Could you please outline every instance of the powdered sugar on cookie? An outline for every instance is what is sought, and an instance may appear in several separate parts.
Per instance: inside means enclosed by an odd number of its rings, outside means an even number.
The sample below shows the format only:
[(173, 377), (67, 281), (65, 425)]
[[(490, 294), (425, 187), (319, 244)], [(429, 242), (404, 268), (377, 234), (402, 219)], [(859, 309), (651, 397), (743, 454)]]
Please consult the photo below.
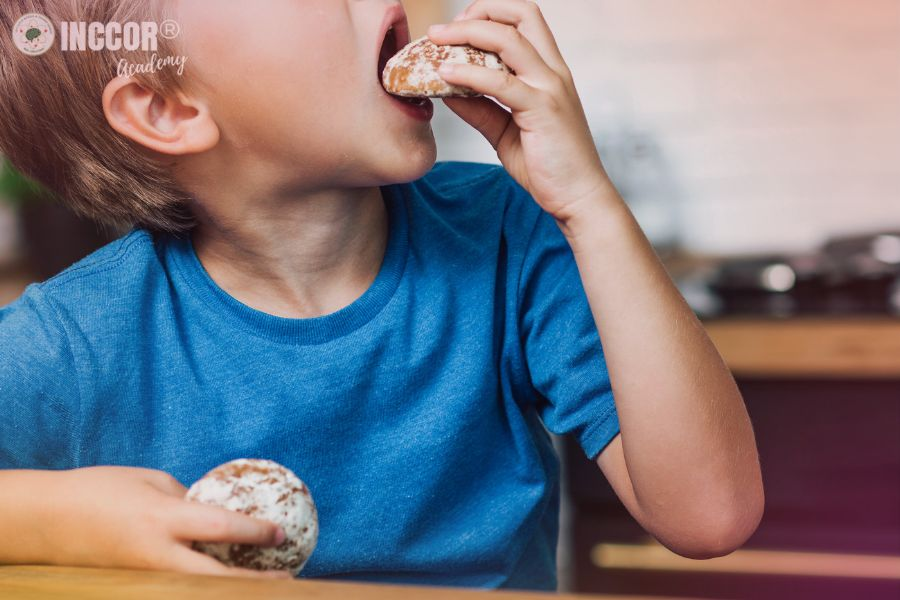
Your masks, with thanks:
[(280, 546), (270, 548), (251, 545), (220, 543), (194, 542), (194, 548), (229, 565), (260, 570), (289, 570), (295, 575), (299, 573), (314, 550), (318, 535), (318, 521), (317, 512), (309, 491), (306, 486), (292, 471), (273, 461), (257, 459), (238, 459), (216, 467), (191, 486), (185, 499), (223, 507), (282, 525), (287, 538)]
[(409, 43), (388, 61), (382, 73), (382, 83), (388, 93), (408, 97), (423, 97), (479, 96), (481, 94), (466, 87), (449, 84), (440, 77), (437, 69), (444, 63), (477, 65), (493, 69), (512, 72), (495, 53), (483, 51), (468, 45), (452, 46), (435, 44), (426, 36)]

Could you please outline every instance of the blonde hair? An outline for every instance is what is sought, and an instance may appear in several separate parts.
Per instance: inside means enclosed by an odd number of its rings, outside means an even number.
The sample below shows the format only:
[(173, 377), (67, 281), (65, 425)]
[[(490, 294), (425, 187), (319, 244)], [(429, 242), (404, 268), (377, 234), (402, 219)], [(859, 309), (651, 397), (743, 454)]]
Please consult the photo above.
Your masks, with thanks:
[[(42, 13), (57, 27), (62, 21), (108, 22), (151, 21), (161, 22), (165, 19), (163, 2), (153, 0), (1, 0), (0, 6), (0, 151), (15, 167), (28, 176), (44, 184), (75, 212), (101, 223), (114, 226), (140, 226), (153, 231), (183, 232), (191, 228), (193, 219), (188, 206), (189, 195), (179, 188), (166, 166), (150, 158), (148, 153), (110, 127), (104, 114), (101, 98), (105, 85), (117, 75), (117, 64), (121, 58), (136, 64), (149, 62), (152, 51), (60, 51), (58, 39), (49, 51), (39, 56), (27, 56), (15, 47), (10, 33), (16, 21), (26, 13)], [(173, 66), (151, 73), (139, 73), (133, 77), (147, 89), (165, 96), (181, 89), (179, 78)], [(175, 50), (163, 36), (158, 36), (158, 57), (175, 56)]]

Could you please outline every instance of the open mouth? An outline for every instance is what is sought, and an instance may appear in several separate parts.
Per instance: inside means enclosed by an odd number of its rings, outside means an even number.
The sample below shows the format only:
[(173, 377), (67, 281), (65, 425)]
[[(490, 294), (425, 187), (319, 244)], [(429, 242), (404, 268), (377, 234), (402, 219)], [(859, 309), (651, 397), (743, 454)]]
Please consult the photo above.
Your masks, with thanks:
[(400, 45), (396, 29), (398, 25), (394, 24), (388, 29), (382, 44), (379, 56), (377, 68), (377, 78), (380, 84), (382, 80), (382, 74), (389, 59), (395, 55), (403, 46)]
[[(382, 75), (388, 61), (410, 42), (410, 36), (408, 26), (404, 18), (395, 22), (388, 28), (381, 46), (378, 59), (376, 77), (379, 84), (383, 90)], [(426, 98), (404, 97), (390, 94), (395, 99), (414, 105), (420, 106), (427, 105), (430, 101)]]

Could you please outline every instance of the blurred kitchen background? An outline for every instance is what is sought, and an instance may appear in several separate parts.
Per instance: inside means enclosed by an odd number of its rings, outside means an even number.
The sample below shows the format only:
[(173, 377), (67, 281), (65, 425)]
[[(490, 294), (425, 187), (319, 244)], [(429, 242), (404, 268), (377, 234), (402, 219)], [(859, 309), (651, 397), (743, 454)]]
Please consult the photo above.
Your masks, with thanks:
[[(597, 145), (607, 169), (736, 375), (754, 421), (766, 483), (767, 507), (763, 524), (745, 548), (730, 556), (706, 561), (683, 560), (653, 541), (626, 513), (597, 469), (571, 441), (558, 440), (567, 469), (560, 550), (561, 590), (703, 598), (900, 598), (900, 200), (900, 0), (544, 0), (538, 2), (574, 74)], [(27, 283), (48, 277), (115, 235), (72, 217), (6, 171), (0, 184), (0, 306), (13, 300)], [(441, 160), (497, 162), (496, 155), (483, 139), (438, 102), (434, 124)], [(414, 38), (429, 24), (448, 20), (467, 4), (456, 0), (405, 0)]]

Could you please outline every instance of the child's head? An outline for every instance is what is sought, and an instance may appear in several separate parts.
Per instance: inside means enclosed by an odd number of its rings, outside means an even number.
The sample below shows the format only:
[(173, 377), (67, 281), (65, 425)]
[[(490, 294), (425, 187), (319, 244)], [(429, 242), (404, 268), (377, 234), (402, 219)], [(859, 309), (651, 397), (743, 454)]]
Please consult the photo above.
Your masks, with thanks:
[(156, 230), (180, 231), (190, 227), (193, 216), (192, 203), (212, 203), (216, 199), (204, 197), (211, 181), (242, 179), (241, 188), (298, 192), (365, 187), (418, 178), (434, 164), (435, 150), (430, 124), (407, 117), (381, 88), (376, 68), (386, 23), (400, 17), (399, 2), (387, 0), (269, 0), (259, 3), (231, 0), (9, 0), (0, 3), (0, 26), (8, 32), (23, 13), (41, 13), (58, 27), (62, 21), (117, 23), (172, 20), (180, 25), (180, 34), (171, 41), (158, 34), (157, 58), (186, 56), (183, 76), (173, 64), (155, 72), (116, 77), (120, 61), (138, 66), (152, 61), (152, 50), (61, 51), (59, 40), (41, 57), (19, 53), (8, 34), (0, 38), (0, 150), (25, 172), (50, 185), (78, 211), (100, 221), (134, 223)]

